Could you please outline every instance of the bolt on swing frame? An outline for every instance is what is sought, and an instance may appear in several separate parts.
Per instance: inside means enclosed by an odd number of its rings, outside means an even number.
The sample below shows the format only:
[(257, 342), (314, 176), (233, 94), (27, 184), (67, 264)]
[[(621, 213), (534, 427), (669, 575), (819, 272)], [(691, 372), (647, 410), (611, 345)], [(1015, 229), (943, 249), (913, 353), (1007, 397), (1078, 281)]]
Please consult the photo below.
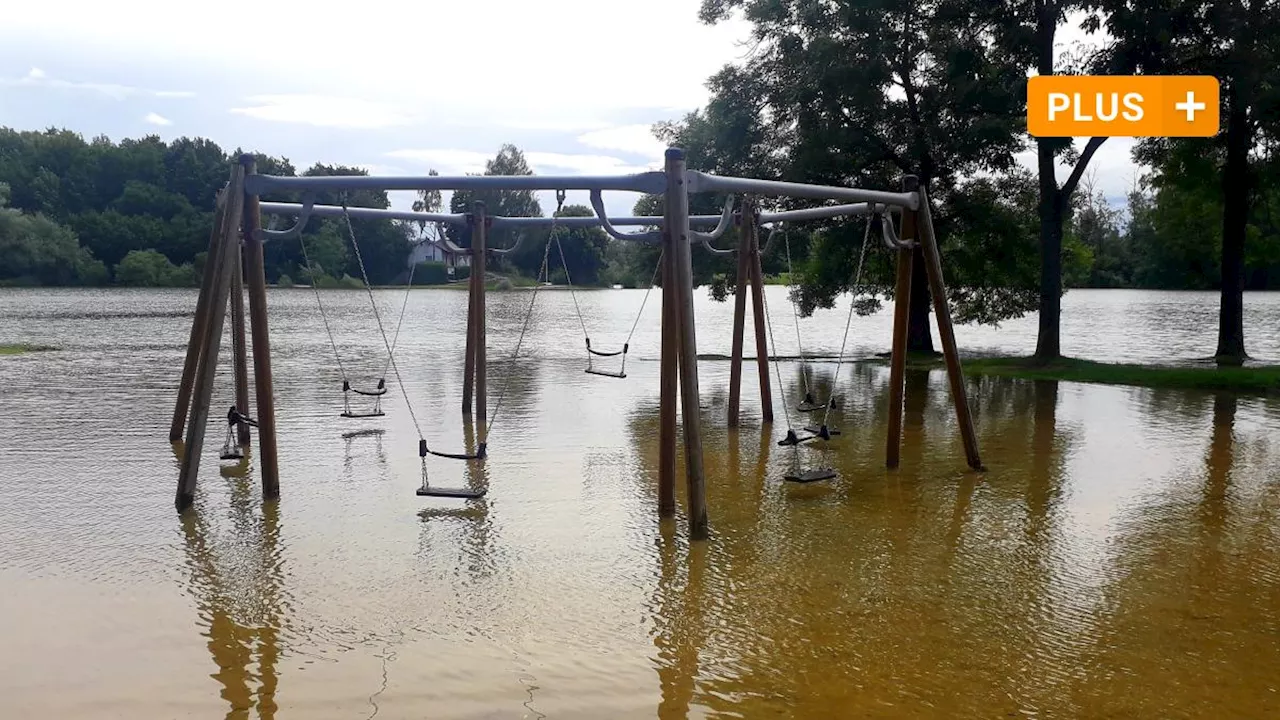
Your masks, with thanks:
[[(969, 464), (980, 467), (941, 277), (941, 271), (925, 190), (912, 186), (893, 192), (711, 175), (687, 170), (684, 150), (668, 148), (663, 170), (620, 176), (315, 176), (287, 177), (256, 174), (248, 155), (240, 161), (244, 171), (227, 185), (233, 196), (244, 196), (243, 236), (258, 249), (264, 241), (296, 237), (311, 217), (381, 218), (464, 225), (478, 215), (491, 227), (601, 227), (616, 239), (661, 245), (664, 251), (660, 415), (659, 515), (675, 513), (675, 393), (678, 384), (685, 416), (683, 425), (689, 504), (689, 532), (693, 539), (706, 539), (708, 531), (696, 360), (697, 354), (690, 244), (715, 239), (725, 230), (733, 208), (730, 202), (720, 216), (689, 216), (688, 193), (747, 194), (842, 201), (840, 205), (772, 213), (756, 213), (756, 225), (869, 213), (878, 205), (902, 209), (905, 227), (920, 228), (929, 269), (942, 338)], [(362, 190), (589, 190), (598, 216), (582, 218), (514, 218), (485, 216), (482, 202), (469, 214), (421, 213), (379, 209), (314, 205), (314, 193)], [(268, 391), (266, 399), (259, 388), (259, 428), (265, 487), (274, 488), (268, 497), (278, 494), (273, 399), (270, 395), (270, 356), (264, 352), (265, 366), (254, 368)], [(666, 208), (663, 217), (607, 217), (599, 197), (606, 190), (664, 195)], [(477, 347), (484, 345), (483, 281), (473, 287)], [(262, 228), (259, 215), (263, 213), (298, 217), (296, 225), (284, 231)], [(900, 443), (902, 399), (900, 389), (892, 396), (890, 444)], [(185, 463), (180, 493), (192, 497), (198, 458)], [(254, 326), (255, 362), (259, 343), (268, 351), (264, 302), (259, 323)], [(290, 192), (302, 194), (303, 203), (258, 202), (261, 196)], [(895, 323), (893, 375), (901, 384), (906, 344), (899, 353)], [(195, 407), (208, 407), (212, 384), (206, 381), (196, 388)], [(192, 422), (188, 430), (188, 448), (196, 435), (203, 440), (203, 423)], [(617, 227), (654, 226), (656, 231), (622, 234)], [(487, 399), (477, 392), (477, 414), (484, 417)], [(887, 454), (890, 467), (897, 466), (896, 445)], [(184, 371), (183, 388), (190, 397), (189, 379)], [(485, 373), (483, 363), (476, 363), (474, 372)], [(449, 243), (450, 251), (470, 252)], [(900, 281), (897, 298), (906, 298)], [(500, 254), (515, 248), (487, 251)], [(893, 434), (894, 416), (899, 432)], [(215, 290), (213, 298), (226, 298)]]

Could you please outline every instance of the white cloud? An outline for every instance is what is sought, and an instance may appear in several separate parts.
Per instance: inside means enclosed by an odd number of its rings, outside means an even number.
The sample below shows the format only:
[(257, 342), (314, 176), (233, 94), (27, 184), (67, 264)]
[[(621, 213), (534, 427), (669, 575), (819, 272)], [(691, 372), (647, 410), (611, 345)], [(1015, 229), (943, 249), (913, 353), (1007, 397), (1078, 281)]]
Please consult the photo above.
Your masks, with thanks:
[(247, 98), (251, 106), (232, 108), (229, 112), (268, 121), (305, 124), (314, 126), (365, 129), (379, 129), (409, 124), (413, 118), (391, 105), (354, 98), (318, 95), (290, 94), (260, 95)]
[(480, 173), (484, 171), (486, 162), (495, 154), (459, 149), (401, 149), (385, 153), (387, 157), (417, 161), (443, 175), (460, 175), (470, 173)]
[[(735, 45), (747, 35), (745, 23), (736, 20), (709, 27), (697, 21), (697, 3), (681, 0), (602, 4), (597, 0), (560, 0), (549, 13), (546, 5), (515, 0), (472, 0), (456, 3), (384, 0), (371, 12), (345, 14), (338, 23), (327, 13), (298, 11), (297, 3), (263, 3), (257, 0), (228, 0), (218, 8), (226, 16), (253, 17), (256, 26), (288, 28), (291, 37), (306, 37), (312, 47), (342, 48), (342, 52), (281, 52), (279, 45), (257, 44), (230, 51), (217, 23), (207, 22), (200, 6), (147, 0), (65, 0), (59, 3), (10, 3), (0, 30), (0, 45), (18, 37), (70, 55), (109, 59), (116, 64), (153, 64), (161, 57), (168, 68), (199, 68), (222, 80), (251, 85), (250, 92), (325, 93), (324, 88), (353, 87), (367, 100), (440, 108), (437, 115), (481, 119), (489, 126), (564, 129), (569, 119), (578, 131), (603, 128), (619, 109), (672, 108), (678, 113), (701, 106), (706, 98), (705, 79), (742, 53)], [(465, 57), (468, 77), (491, 79), (491, 88), (441, 81)], [(411, 42), (393, 36), (395, 29), (427, 33), (428, 42)], [(482, 30), (484, 52), (475, 51)]]
[(581, 144), (594, 148), (620, 151), (652, 158), (662, 158), (667, 146), (654, 136), (650, 125), (634, 124), (633, 125), (617, 126), (588, 132), (578, 136), (577, 141)]
[(71, 81), (52, 77), (40, 68), (32, 67), (26, 75), (20, 78), (0, 78), (0, 86), (44, 88), (97, 93), (118, 100), (136, 96), (149, 96), (163, 98), (185, 98), (194, 97), (195, 93), (187, 91), (160, 91), (122, 84)]
[(150, 124), (161, 126), (171, 126), (173, 121), (154, 112), (150, 112), (145, 116), (144, 121)]
[(524, 155), (535, 173), (547, 175), (613, 175), (643, 172), (652, 168), (632, 164), (615, 157), (601, 155), (556, 153), (552, 152), (526, 151)]

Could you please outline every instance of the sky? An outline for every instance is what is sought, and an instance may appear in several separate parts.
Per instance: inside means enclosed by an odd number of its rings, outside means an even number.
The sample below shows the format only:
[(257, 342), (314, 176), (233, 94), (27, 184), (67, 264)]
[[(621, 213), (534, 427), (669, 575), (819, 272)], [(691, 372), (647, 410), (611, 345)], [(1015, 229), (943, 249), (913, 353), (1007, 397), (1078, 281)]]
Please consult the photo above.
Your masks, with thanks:
[[(417, 175), (434, 169), (444, 175), (480, 172), (505, 142), (521, 147), (534, 171), (543, 175), (620, 174), (660, 168), (664, 147), (649, 131), (656, 121), (678, 119), (707, 101), (706, 79), (723, 66), (746, 58), (748, 26), (739, 20), (706, 27), (696, 19), (700, 0), (648, 0), (644, 2), (484, 0), (387, 0), (330, 6), (288, 0), (202, 4), (147, 0), (11, 2), (0, 25), (0, 124), (20, 129), (69, 128), (89, 137), (204, 136), (224, 146), (288, 157), (300, 171), (316, 162), (362, 166), (377, 174)], [(1136, 176), (1127, 140), (1111, 139), (1091, 164), (1093, 184), (1115, 203), (1122, 203)], [(630, 214), (635, 195), (608, 192), (605, 204), (611, 214)], [(392, 195), (394, 207), (408, 208), (411, 192)], [(585, 193), (569, 193), (568, 202), (586, 204)], [(541, 198), (545, 213), (555, 206), (549, 192)], [(1033, 168), (1033, 151), (1019, 158)]]

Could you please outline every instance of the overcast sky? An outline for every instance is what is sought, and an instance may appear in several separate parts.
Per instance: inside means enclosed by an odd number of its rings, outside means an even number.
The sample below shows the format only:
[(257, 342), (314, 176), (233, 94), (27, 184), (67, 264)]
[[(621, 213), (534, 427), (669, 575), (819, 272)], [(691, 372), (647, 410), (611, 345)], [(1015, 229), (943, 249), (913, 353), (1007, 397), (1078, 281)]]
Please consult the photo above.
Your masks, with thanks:
[[(167, 140), (186, 135), (211, 138), (229, 151), (239, 147), (287, 157), (301, 170), (316, 162), (362, 166), (377, 174), (423, 174), (431, 167), (446, 175), (480, 171), (505, 141), (518, 145), (538, 174), (616, 174), (660, 167), (663, 147), (648, 131), (653, 122), (678, 118), (706, 102), (705, 79), (721, 67), (744, 57), (747, 25), (733, 21), (708, 28), (697, 21), (698, 0), (648, 0), (642, 2), (481, 0), (454, 2), (393, 0), (335, 5), (289, 1), (196, 3), (146, 0), (50, 0), (7, 3), (0, 24), (0, 124), (22, 129), (66, 127), (90, 137), (104, 133), (114, 140), (154, 133)], [(1130, 141), (1112, 139), (1094, 159), (1095, 184), (1116, 202), (1122, 201), (1137, 173), (1129, 158)], [(629, 214), (635, 196), (605, 195), (611, 213)], [(392, 197), (396, 207), (407, 207), (409, 195)], [(548, 213), (554, 203), (549, 194), (542, 201)], [(1022, 158), (1031, 168), (1032, 152)], [(569, 202), (586, 202), (572, 193)]]

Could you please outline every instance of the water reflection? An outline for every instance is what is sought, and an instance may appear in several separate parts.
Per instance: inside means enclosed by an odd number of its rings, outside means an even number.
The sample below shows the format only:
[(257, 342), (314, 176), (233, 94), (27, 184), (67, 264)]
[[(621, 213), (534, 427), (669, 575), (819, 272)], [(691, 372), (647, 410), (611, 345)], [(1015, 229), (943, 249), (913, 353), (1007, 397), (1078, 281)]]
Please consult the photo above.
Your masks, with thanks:
[(203, 509), (194, 509), (180, 517), (190, 581), (189, 590), (196, 602), (209, 652), (219, 670), (211, 676), (222, 686), (221, 695), (230, 707), (225, 717), (229, 720), (268, 719), (275, 717), (281, 630), (291, 602), (282, 577), (278, 507), (275, 503), (261, 504), (250, 483), (237, 479), (232, 483), (230, 516), (232, 527), (221, 533), (211, 529)]
[[(7, 639), (3, 691), (21, 717), (94, 717), (128, 691), (127, 715), (269, 717), (276, 706), (316, 716), (385, 717), (849, 717), (1270, 717), (1278, 712), (1280, 525), (1280, 400), (976, 377), (968, 379), (987, 474), (967, 472), (945, 375), (913, 370), (906, 378), (902, 467), (884, 470), (888, 370), (884, 365), (812, 363), (810, 391), (841, 399), (829, 418), (843, 433), (828, 444), (778, 448), (788, 417), (797, 426), (816, 417), (795, 411), (806, 384), (797, 362), (771, 367), (776, 423), (725, 429), (726, 362), (701, 363), (711, 543), (688, 548), (682, 520), (657, 521), (657, 335), (641, 323), (627, 382), (586, 378), (569, 295), (545, 294), (482, 465), (432, 459), (433, 483), (489, 488), (481, 501), (416, 499), (418, 430), (394, 393), (386, 417), (365, 425), (337, 425), (330, 356), (308, 293), (272, 292), (287, 536), (251, 478), (253, 460), (219, 466), (210, 447), (195, 513), (176, 534), (169, 503), (176, 464), (162, 446), (175, 378), (140, 377), (137, 366), (179, 367), (188, 326), (135, 318), (112, 303), (194, 304), (194, 294), (90, 294), (121, 319), (20, 322), (20, 336), (69, 349), (0, 362), (9, 413), (0, 416), (0, 548), (0, 635)], [(460, 293), (415, 290), (402, 339), (404, 375), (424, 436), (444, 450), (474, 449), (478, 429), (458, 420), (462, 338)], [(494, 323), (490, 390), (497, 395), (522, 316), (515, 305)], [(592, 294), (589, 327), (637, 310), (640, 296), (621, 291)], [(698, 307), (709, 354), (728, 348), (727, 309)], [(795, 461), (838, 469), (834, 481), (799, 487), (781, 478)], [(368, 337), (368, 298), (352, 292), (333, 299), (351, 305), (350, 327)], [(743, 417), (760, 417), (751, 364), (743, 377)], [(831, 332), (814, 316), (811, 345), (838, 347), (842, 322)], [(75, 689), (54, 684), (66, 675), (84, 679)], [(360, 426), (380, 431), (342, 438)]]

